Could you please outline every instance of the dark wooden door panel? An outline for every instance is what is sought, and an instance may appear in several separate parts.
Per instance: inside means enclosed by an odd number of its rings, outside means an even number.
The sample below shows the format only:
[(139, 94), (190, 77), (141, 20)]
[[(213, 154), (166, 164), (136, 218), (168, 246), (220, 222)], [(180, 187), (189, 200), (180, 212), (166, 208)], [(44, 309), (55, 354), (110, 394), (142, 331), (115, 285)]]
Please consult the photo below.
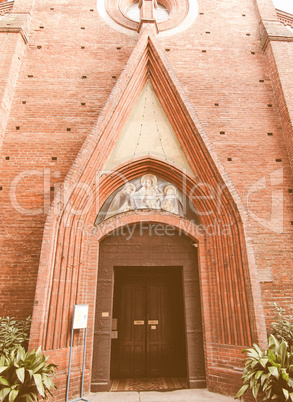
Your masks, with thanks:
[(170, 284), (166, 283), (151, 283), (147, 285), (147, 315), (148, 319), (147, 332), (147, 348), (146, 365), (147, 375), (150, 376), (165, 375), (168, 370), (170, 357), (170, 350), (172, 343), (172, 318), (169, 310), (170, 306), (169, 299), (169, 292)]
[(143, 283), (127, 284), (121, 284), (120, 292), (120, 298), (121, 302), (120, 307), (120, 312), (118, 321), (119, 351), (119, 359), (121, 376), (125, 377), (133, 375), (136, 376), (145, 376), (145, 349), (146, 345), (145, 338), (145, 324), (141, 326), (141, 322), (145, 323), (145, 312), (146, 308), (145, 291), (145, 286)]
[(167, 275), (159, 269), (150, 271), (143, 271), (140, 275), (136, 270), (131, 274), (126, 274), (118, 276), (116, 285), (118, 289), (115, 302), (115, 310), (118, 314), (118, 351), (117, 358), (118, 376), (123, 377), (151, 377), (183, 374), (185, 369), (178, 360), (178, 353), (184, 356), (185, 350), (182, 315), (183, 311), (182, 304), (182, 292), (180, 280), (180, 275)]

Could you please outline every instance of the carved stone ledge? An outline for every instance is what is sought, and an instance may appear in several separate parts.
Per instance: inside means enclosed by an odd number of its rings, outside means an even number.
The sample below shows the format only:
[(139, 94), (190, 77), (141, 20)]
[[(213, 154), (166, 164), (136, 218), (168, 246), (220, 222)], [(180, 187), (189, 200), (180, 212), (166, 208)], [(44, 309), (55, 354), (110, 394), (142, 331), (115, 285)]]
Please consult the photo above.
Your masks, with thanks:
[(0, 16), (5, 14), (10, 13), (13, 7), (14, 1), (8, 1), (10, 2), (5, 2), (0, 4)]
[(284, 11), (277, 9), (276, 10), (277, 16), (279, 20), (283, 25), (287, 26), (291, 26), (293, 29), (293, 15)]
[(28, 42), (28, 35), (27, 31), (29, 16), (29, 14), (7, 14), (2, 18), (0, 20), (0, 33), (20, 33), (26, 45)]
[(262, 20), (261, 23), (260, 32), (261, 30), (261, 43), (263, 51), (265, 51), (270, 41), (272, 41), (293, 42), (293, 32), (289, 32), (291, 31), (285, 26), (281, 23), (277, 21), (266, 21)]

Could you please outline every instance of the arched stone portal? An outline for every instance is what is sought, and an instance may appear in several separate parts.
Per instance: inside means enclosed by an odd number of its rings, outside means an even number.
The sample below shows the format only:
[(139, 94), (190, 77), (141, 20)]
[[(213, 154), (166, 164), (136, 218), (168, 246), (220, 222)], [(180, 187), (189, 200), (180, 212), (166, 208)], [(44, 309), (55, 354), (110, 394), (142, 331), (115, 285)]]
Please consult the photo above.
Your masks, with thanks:
[[(193, 240), (171, 226), (161, 224), (141, 222), (130, 226), (125, 226), (108, 236), (100, 243), (97, 294), (95, 318), (95, 330), (92, 375), (92, 391), (109, 390), (111, 377), (119, 376), (164, 376), (170, 372), (170, 375), (186, 376), (190, 387), (192, 388), (205, 386), (205, 377), (203, 339), (197, 249)], [(131, 326), (128, 332), (132, 332), (132, 351), (124, 349), (120, 338), (125, 330), (125, 325)], [(118, 318), (118, 338), (111, 340), (112, 318)], [(125, 323), (119, 322), (119, 307), (122, 303), (128, 311), (124, 318), (132, 322)], [(144, 288), (148, 294), (147, 309), (146, 315), (155, 313), (156, 317), (144, 316), (143, 307), (138, 304), (145, 303)], [(151, 348), (156, 350), (160, 358), (153, 362)], [(121, 282), (127, 295), (127, 300), (122, 300)], [(148, 321), (156, 320), (151, 330)], [(140, 348), (140, 353), (135, 355), (134, 348)], [(125, 364), (125, 356), (129, 359), (127, 368)], [(137, 311), (140, 317), (134, 317)], [(124, 358), (123, 364), (118, 360)], [(162, 328), (163, 320), (166, 327)], [(167, 373), (166, 363), (169, 369)], [(135, 321), (137, 325), (134, 329)]]
[[(241, 350), (253, 342), (265, 342), (266, 334), (259, 283), (256, 271), (253, 247), (246, 233), (247, 215), (238, 192), (212, 148), (209, 140), (156, 38), (152, 33), (145, 29), (98, 120), (96, 129), (88, 137), (64, 183), (63, 190), (56, 196), (45, 226), (35, 298), (31, 331), (30, 348), (41, 346), (61, 363), (57, 383), (60, 396), (64, 394), (68, 366), (71, 326), (74, 304), (89, 304), (85, 382), (85, 391), (90, 389), (93, 350), (99, 247), (103, 238), (116, 229), (140, 222), (155, 222), (180, 228), (197, 242), (200, 252), (200, 276), (206, 361), (206, 377), (208, 389), (229, 392), (233, 383), (235, 391), (240, 384), (239, 368), (242, 364)], [(97, 221), (97, 216), (104, 203), (128, 181), (135, 185), (135, 180), (145, 174), (154, 175), (169, 183), (189, 199), (200, 217), (200, 222), (191, 222), (187, 216), (170, 212), (169, 207), (163, 210), (155, 208), (151, 205), (145, 210), (137, 206), (116, 215), (109, 216), (103, 221)], [(160, 102), (167, 119), (159, 118), (174, 130), (167, 138), (176, 138), (177, 147), (166, 153), (167, 146), (159, 152), (153, 153), (152, 141), (146, 149), (143, 142), (135, 149), (128, 147), (127, 123), (137, 121), (130, 116), (149, 80), (156, 96), (145, 97)], [(99, 364), (98, 369), (101, 386), (109, 387), (110, 372), (110, 313), (112, 306), (112, 293), (107, 293), (109, 310), (100, 311), (109, 315), (102, 320), (99, 335), (106, 348), (98, 350), (99, 362), (108, 361), (107, 365)], [(80, 359), (83, 342), (83, 331), (77, 331), (74, 337), (71, 383), (76, 385), (80, 376)], [(188, 373), (191, 387), (195, 370), (192, 366), (196, 358), (188, 360)], [(110, 276), (104, 280), (110, 282), (113, 290), (113, 267), (122, 265), (116, 261), (108, 268)], [(122, 148), (132, 152), (124, 158), (114, 158), (122, 143)], [(180, 147), (186, 160), (181, 162), (171, 153)], [(194, 353), (188, 342), (189, 332), (194, 330), (188, 327), (188, 313), (186, 309), (187, 329), (187, 354)], [(165, 143), (166, 130), (161, 128), (158, 140)], [(72, 396), (77, 395), (77, 388), (71, 388)], [(144, 138), (150, 140), (149, 133), (157, 131), (149, 130)], [(158, 122), (158, 106), (154, 111)], [(131, 133), (143, 134), (135, 128)]]

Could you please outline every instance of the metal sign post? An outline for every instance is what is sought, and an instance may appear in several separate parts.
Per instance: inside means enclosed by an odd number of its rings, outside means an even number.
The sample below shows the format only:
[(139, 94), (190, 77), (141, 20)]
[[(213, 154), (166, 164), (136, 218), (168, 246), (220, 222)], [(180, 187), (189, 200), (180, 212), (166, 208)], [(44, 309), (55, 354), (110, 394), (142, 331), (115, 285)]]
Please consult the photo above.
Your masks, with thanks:
[(66, 402), (68, 402), (69, 389), (71, 364), (72, 355), (73, 337), (75, 329), (85, 329), (84, 338), (84, 342), (83, 363), (82, 371), (81, 388), (81, 397), (70, 402), (84, 401), (91, 402), (83, 397), (84, 375), (85, 367), (86, 345), (87, 324), (88, 312), (88, 305), (74, 305), (73, 320), (71, 335), (70, 350), (69, 363), (67, 383), (66, 398)]

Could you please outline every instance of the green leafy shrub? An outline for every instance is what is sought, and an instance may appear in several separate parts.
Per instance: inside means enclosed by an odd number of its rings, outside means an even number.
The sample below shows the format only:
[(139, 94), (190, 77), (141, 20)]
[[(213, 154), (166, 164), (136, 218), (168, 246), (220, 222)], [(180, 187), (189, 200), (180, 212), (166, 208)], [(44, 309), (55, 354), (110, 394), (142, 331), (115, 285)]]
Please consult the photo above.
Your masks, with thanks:
[(24, 320), (18, 320), (14, 318), (6, 317), (0, 317), (0, 355), (4, 350), (8, 350), (18, 345), (22, 345), (26, 348), (28, 343), (29, 337), (29, 333), (31, 322), (31, 318), (29, 317)]
[(48, 399), (48, 393), (51, 395), (50, 389), (55, 389), (52, 377), (57, 366), (53, 363), (48, 364), (47, 362), (48, 358), (42, 353), (41, 346), (37, 351), (33, 350), (27, 353), (22, 346), (19, 345), (11, 349), (4, 351), (0, 357), (0, 401), (7, 402), (21, 401), (26, 402), (32, 402), (38, 400), (38, 394), (44, 399)]
[(293, 317), (290, 315), (286, 315), (286, 311), (282, 308), (278, 307), (276, 303), (274, 303), (274, 306), (277, 313), (277, 320), (271, 324), (272, 326), (272, 332), (275, 337), (280, 341), (285, 340), (287, 343), (289, 347), (293, 346)]
[(39, 394), (43, 399), (47, 399), (48, 394), (51, 394), (50, 389), (55, 389), (52, 377), (57, 367), (54, 363), (47, 364), (48, 358), (43, 354), (41, 348), (27, 352), (26, 349), (28, 343), (31, 318), (29, 317), (25, 320), (18, 320), (10, 317), (0, 318), (0, 402), (12, 402), (16, 401), (25, 402), (30, 402), (38, 400)]
[(273, 334), (269, 336), (269, 345), (267, 350), (263, 350), (255, 344), (250, 348), (243, 351), (247, 353), (247, 356), (243, 375), (244, 383), (236, 395), (235, 399), (240, 399), (250, 389), (254, 398), (260, 397), (262, 401), (270, 400), (287, 401), (293, 401), (293, 347), (288, 347), (288, 343), (283, 339), (280, 343)]

